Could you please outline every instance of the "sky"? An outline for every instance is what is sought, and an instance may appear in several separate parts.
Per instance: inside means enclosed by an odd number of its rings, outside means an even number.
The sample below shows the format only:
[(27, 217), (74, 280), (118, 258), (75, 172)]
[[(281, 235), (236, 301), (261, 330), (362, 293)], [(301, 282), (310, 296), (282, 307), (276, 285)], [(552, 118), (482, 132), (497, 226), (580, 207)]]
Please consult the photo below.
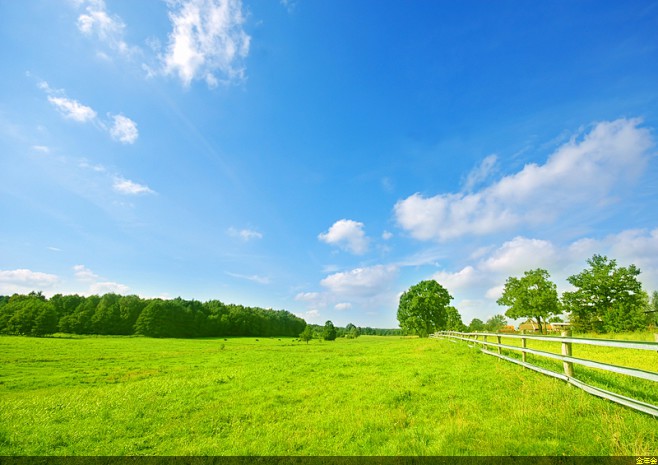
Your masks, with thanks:
[(540, 267), (548, 270), (560, 293), (570, 288), (566, 278), (583, 270), (594, 254), (607, 255), (621, 266), (638, 265), (645, 291), (658, 290), (658, 1), (559, 0), (548, 2), (499, 1), (207, 0), (0, 0), (0, 296), (39, 290), (48, 295), (121, 293), (152, 297), (211, 300), (292, 311), (309, 322), (395, 328), (399, 295), (421, 280), (434, 279), (447, 288), (465, 323), (505, 312), (496, 302), (507, 278)]

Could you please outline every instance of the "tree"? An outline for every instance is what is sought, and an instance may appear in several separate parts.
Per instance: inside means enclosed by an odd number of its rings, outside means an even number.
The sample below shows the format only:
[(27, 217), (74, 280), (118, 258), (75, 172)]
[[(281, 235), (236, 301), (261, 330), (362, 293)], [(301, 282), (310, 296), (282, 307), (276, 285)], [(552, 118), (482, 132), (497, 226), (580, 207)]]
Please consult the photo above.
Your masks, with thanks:
[(595, 255), (587, 261), (589, 268), (576, 275), (571, 276), (566, 280), (575, 287), (575, 291), (563, 293), (563, 303), (571, 315), (570, 321), (575, 328), (581, 331), (613, 332), (638, 330), (646, 324), (644, 309), (646, 305), (646, 296), (637, 277), (641, 272), (634, 264), (627, 267), (618, 267), (616, 261), (600, 255)]
[(550, 316), (560, 314), (561, 310), (556, 285), (550, 279), (548, 271), (539, 268), (531, 271), (526, 271), (522, 278), (509, 277), (504, 288), (503, 295), (496, 301), (500, 305), (504, 305), (509, 307), (504, 314), (511, 318), (535, 318), (541, 332), (545, 332), (542, 329), (542, 318), (544, 323)]
[(446, 308), (453, 298), (446, 289), (434, 280), (425, 280), (413, 286), (403, 294), (400, 298), (397, 316), (401, 328), (424, 337), (437, 330), (446, 330), (448, 316)]
[(484, 331), (485, 329), (485, 323), (481, 320), (477, 318), (474, 318), (469, 325), (468, 329), (472, 332), (479, 331)]
[(346, 326), (345, 331), (345, 337), (346, 337), (350, 339), (354, 339), (360, 336), (360, 333), (359, 328), (357, 328), (354, 324), (350, 323)]
[(507, 325), (507, 321), (503, 315), (496, 315), (487, 320), (485, 324), (485, 331), (496, 332), (498, 331)]
[(335, 340), (337, 336), (337, 332), (335, 327), (332, 322), (329, 320), (325, 323), (322, 334), (322, 338), (327, 341), (333, 341)]
[(312, 328), (308, 325), (307, 325), (299, 336), (301, 340), (305, 341), (308, 344), (309, 341), (313, 339), (313, 332)]
[(467, 329), (465, 325), (464, 325), (462, 321), (461, 316), (456, 308), (452, 306), (447, 306), (446, 309), (447, 318), (446, 325), (446, 329), (450, 331), (463, 331)]

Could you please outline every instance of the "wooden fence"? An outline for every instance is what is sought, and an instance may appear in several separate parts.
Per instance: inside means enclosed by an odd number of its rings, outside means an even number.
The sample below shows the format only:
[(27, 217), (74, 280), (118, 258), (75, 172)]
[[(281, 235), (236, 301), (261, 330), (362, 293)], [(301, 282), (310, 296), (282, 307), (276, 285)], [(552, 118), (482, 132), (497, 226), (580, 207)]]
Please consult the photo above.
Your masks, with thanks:
[[(555, 378), (561, 379), (593, 395), (598, 396), (645, 413), (658, 417), (658, 406), (650, 404), (587, 384), (574, 377), (574, 365), (580, 365), (651, 381), (658, 383), (658, 373), (573, 357), (573, 345), (578, 344), (631, 349), (648, 350), (656, 352), (656, 364), (658, 368), (658, 342), (626, 341), (572, 337), (570, 332), (563, 332), (561, 337), (525, 335), (517, 335), (494, 333), (465, 333), (450, 331), (442, 331), (431, 335), (431, 337), (461, 340), (482, 345), (481, 351), (486, 354), (498, 357)], [(526, 359), (527, 353), (563, 362), (563, 374), (528, 363)], [(562, 355), (526, 347), (528, 340), (559, 342), (562, 346)], [(509, 345), (500, 343), (502, 338), (509, 339), (521, 339), (521, 347)], [(521, 360), (502, 354), (502, 349), (521, 352)], [(491, 347), (498, 348), (496, 352), (487, 349)], [(495, 343), (487, 338), (495, 338)]]

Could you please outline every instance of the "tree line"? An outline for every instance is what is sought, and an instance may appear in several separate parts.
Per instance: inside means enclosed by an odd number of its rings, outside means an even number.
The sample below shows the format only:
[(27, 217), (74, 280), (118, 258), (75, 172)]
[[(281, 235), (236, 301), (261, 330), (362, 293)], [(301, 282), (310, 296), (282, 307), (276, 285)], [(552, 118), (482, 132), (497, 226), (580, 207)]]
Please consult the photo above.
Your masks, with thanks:
[(58, 332), (86, 335), (140, 335), (159, 338), (168, 337), (184, 338), (230, 336), (255, 336), (260, 337), (289, 336), (296, 337), (306, 328), (306, 321), (285, 310), (274, 310), (231, 304), (225, 304), (218, 300), (203, 302), (178, 298), (172, 300), (154, 299), (143, 299), (135, 295), (123, 296), (111, 293), (100, 296), (54, 295), (49, 299), (39, 292), (33, 292), (27, 295), (0, 296), (0, 333), (35, 336), (41, 336)]
[(599, 333), (636, 331), (658, 326), (658, 292), (654, 291), (650, 297), (637, 278), (641, 271), (634, 265), (620, 268), (615, 260), (596, 254), (586, 262), (590, 267), (566, 279), (574, 289), (564, 292), (560, 298), (548, 271), (540, 268), (526, 271), (522, 277), (508, 277), (502, 295), (497, 301), (499, 305), (508, 307), (504, 315), (496, 315), (485, 322), (474, 318), (468, 327), (462, 321), (458, 310), (449, 304), (453, 298), (445, 288), (434, 280), (422, 281), (401, 295), (398, 310), (398, 319), (402, 329), (424, 337), (435, 331), (445, 330), (498, 331), (507, 324), (506, 316), (513, 319), (530, 318), (536, 321), (540, 331), (544, 332), (548, 323), (562, 320), (561, 315), (567, 317), (571, 327), (578, 332), (595, 332)]

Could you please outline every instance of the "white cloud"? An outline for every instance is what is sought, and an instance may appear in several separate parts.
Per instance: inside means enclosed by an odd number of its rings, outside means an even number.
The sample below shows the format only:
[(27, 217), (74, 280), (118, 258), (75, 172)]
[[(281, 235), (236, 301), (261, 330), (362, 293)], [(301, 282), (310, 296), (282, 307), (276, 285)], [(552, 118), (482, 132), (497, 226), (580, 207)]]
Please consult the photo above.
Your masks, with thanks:
[(472, 191), (477, 186), (487, 180), (491, 175), (495, 167), (497, 160), (497, 155), (489, 155), (475, 168), (469, 173), (465, 181), (464, 190), (468, 192)]
[(128, 286), (119, 283), (106, 281), (108, 282), (97, 282), (91, 285), (89, 290), (91, 294), (96, 294), (100, 295), (108, 293), (125, 294), (129, 293), (130, 289)]
[(357, 268), (350, 271), (332, 274), (328, 276), (321, 281), (321, 285), (335, 295), (341, 296), (371, 297), (387, 291), (397, 275), (398, 267), (391, 265), (376, 265), (371, 267)]
[(393, 234), (392, 233), (388, 231), (384, 231), (382, 234), (382, 239), (385, 240), (390, 240), (393, 236)]
[(535, 225), (549, 223), (563, 211), (585, 205), (591, 208), (599, 208), (606, 205), (616, 188), (632, 186), (632, 181), (640, 175), (648, 159), (649, 150), (655, 145), (648, 129), (639, 127), (640, 121), (636, 119), (620, 119), (615, 121), (598, 123), (580, 140), (574, 138), (557, 149), (543, 165), (528, 164), (520, 172), (506, 176), (485, 189), (471, 193), (450, 193), (427, 197), (418, 193), (397, 202), (394, 208), (397, 223), (413, 237), (420, 240), (446, 240), (467, 235), (483, 235), (515, 228), (521, 225)]
[(231, 226), (227, 231), (230, 236), (239, 238), (246, 242), (255, 239), (263, 239), (263, 234), (257, 231), (248, 229), (243, 229), (239, 230)]
[[(46, 81), (39, 81), (37, 86), (48, 95), (48, 100), (64, 117), (81, 123), (94, 122), (97, 127), (108, 132), (113, 139), (127, 144), (131, 144), (135, 142), (139, 135), (136, 122), (129, 118), (123, 115), (110, 115), (110, 120), (103, 121), (97, 117), (97, 112), (90, 107), (80, 103), (76, 100), (66, 97), (64, 90), (51, 88)], [(44, 146), (33, 146), (33, 149), (48, 153), (49, 148)]]
[(59, 281), (59, 277), (55, 275), (41, 272), (37, 272), (26, 269), (16, 269), (14, 270), (0, 270), (0, 295), (10, 295), (16, 293), (27, 293), (33, 291), (44, 291), (53, 288)]
[(461, 270), (455, 273), (451, 273), (446, 271), (441, 271), (433, 275), (432, 278), (448, 290), (461, 289), (471, 286), (478, 279), (476, 270), (471, 265), (465, 267)]
[(352, 308), (352, 304), (349, 302), (339, 302), (341, 303), (337, 303), (334, 307), (336, 310), (341, 311), (350, 310), (348, 309)]
[(119, 177), (114, 178), (113, 188), (116, 192), (127, 195), (152, 194), (155, 192), (148, 187), (149, 186), (142, 185), (126, 179)]
[(111, 15), (107, 10), (104, 0), (89, 0), (81, 3), (86, 4), (86, 13), (79, 15), (77, 22), (77, 26), (80, 32), (88, 36), (94, 36), (111, 48), (125, 55), (130, 53), (135, 49), (128, 46), (124, 39), (125, 25), (122, 19), (117, 15)]
[(211, 87), (216, 86), (220, 79), (227, 82), (242, 79), (244, 75), (243, 61), (249, 53), (250, 37), (243, 29), (244, 19), (241, 0), (169, 0), (170, 9), (169, 16), (173, 29), (169, 37), (169, 42), (165, 56), (162, 57), (165, 74), (176, 74), (186, 88), (193, 80), (202, 79)]
[(99, 276), (92, 271), (88, 268), (83, 265), (76, 265), (73, 267), (75, 278), (81, 281), (93, 281), (99, 279)]
[(51, 104), (56, 107), (63, 116), (69, 119), (82, 123), (94, 120), (98, 114), (90, 107), (84, 105), (75, 100), (62, 97), (56, 97), (51, 95), (47, 97)]
[(322, 233), (318, 235), (318, 239), (328, 244), (335, 245), (342, 249), (358, 255), (362, 255), (368, 250), (369, 240), (366, 236), (364, 230), (364, 224), (353, 220), (341, 219), (333, 224), (326, 233)]
[(126, 144), (133, 144), (137, 139), (139, 135), (136, 123), (129, 118), (122, 115), (114, 115), (112, 117), (114, 122), (109, 131), (112, 138)]
[(539, 268), (546, 268), (554, 265), (558, 262), (560, 258), (555, 246), (550, 241), (535, 239), (530, 239), (523, 237), (517, 237), (506, 242), (479, 265), (480, 268), (486, 271), (500, 272), (510, 274), (518, 274), (524, 271)]

